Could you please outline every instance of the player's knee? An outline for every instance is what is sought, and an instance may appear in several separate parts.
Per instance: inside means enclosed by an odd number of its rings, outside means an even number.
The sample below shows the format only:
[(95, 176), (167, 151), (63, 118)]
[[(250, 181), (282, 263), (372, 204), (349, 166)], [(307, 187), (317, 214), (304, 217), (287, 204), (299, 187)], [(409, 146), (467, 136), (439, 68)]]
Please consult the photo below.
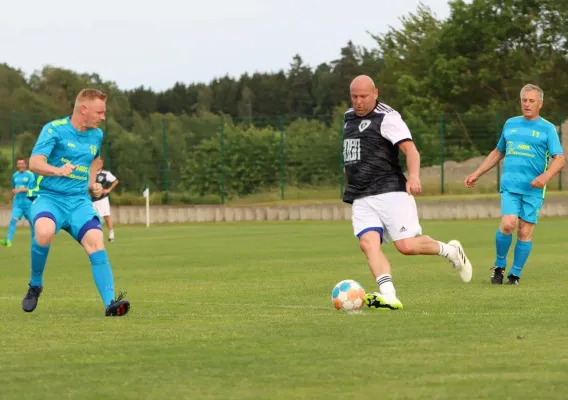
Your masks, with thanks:
[(518, 240), (523, 241), (530, 241), (532, 240), (533, 228), (532, 226), (527, 226), (523, 227), (519, 227), (518, 234), (517, 232)]
[(104, 239), (102, 230), (98, 229), (89, 229), (82, 237), (80, 242), (88, 255), (101, 250), (104, 250)]
[(512, 218), (503, 218), (501, 224), (501, 231), (505, 234), (511, 234), (514, 232), (516, 225), (516, 220)]
[(375, 249), (380, 248), (381, 240), (379, 232), (375, 231), (371, 231), (364, 234), (360, 237), (360, 242), (359, 242), (361, 250), (366, 254)]
[(49, 245), (52, 241), (55, 235), (55, 222), (49, 219), (45, 218), (39, 218), (35, 223), (33, 229), (36, 242), (41, 246), (45, 246)]

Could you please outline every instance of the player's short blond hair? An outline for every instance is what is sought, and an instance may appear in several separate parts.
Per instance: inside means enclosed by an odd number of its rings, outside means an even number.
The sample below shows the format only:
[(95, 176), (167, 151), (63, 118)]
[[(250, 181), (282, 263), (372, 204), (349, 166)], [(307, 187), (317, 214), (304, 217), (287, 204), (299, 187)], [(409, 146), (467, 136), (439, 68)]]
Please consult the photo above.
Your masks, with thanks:
[(98, 99), (104, 101), (106, 101), (107, 97), (107, 94), (103, 93), (103, 92), (96, 89), (91, 88), (87, 88), (80, 91), (76, 98), (76, 103), (79, 103), (84, 100), (93, 100)]

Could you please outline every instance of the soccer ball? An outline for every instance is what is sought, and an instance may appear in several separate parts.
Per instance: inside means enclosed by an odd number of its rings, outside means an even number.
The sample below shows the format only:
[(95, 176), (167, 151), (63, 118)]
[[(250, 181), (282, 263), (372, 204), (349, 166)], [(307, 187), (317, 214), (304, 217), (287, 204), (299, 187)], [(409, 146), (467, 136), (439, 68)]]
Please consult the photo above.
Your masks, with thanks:
[(337, 310), (352, 311), (360, 310), (364, 304), (365, 291), (359, 283), (353, 280), (343, 280), (335, 285), (332, 291), (332, 301), (334, 306)]

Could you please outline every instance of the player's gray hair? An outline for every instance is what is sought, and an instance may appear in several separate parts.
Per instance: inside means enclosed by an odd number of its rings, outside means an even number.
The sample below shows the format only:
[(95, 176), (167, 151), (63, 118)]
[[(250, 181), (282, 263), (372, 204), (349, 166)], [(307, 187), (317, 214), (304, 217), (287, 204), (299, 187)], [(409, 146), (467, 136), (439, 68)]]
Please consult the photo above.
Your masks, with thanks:
[(544, 91), (539, 87), (535, 85), (531, 84), (527, 84), (521, 89), (520, 94), (521, 99), (523, 95), (526, 91), (530, 91), (533, 90), (538, 92), (539, 94), (540, 100), (543, 100), (544, 98)]

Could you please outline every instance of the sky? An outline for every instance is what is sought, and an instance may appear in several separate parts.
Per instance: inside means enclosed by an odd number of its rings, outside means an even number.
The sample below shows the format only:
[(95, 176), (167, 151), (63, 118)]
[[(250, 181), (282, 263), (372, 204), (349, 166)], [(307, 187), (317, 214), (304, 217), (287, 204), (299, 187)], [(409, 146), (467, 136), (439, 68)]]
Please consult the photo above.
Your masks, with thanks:
[[(52, 0), (44, 2), (34, 0), (29, 2), (3, 2), (0, 14), (0, 62), (22, 70), (27, 76), (47, 65), (69, 69), (81, 73), (98, 73), (102, 79), (116, 82), (121, 89), (127, 90), (142, 86), (158, 91), (166, 90), (177, 82), (190, 83), (208, 83), (215, 78), (228, 75), (237, 79), (242, 73), (271, 72), (288, 69), (294, 55), (299, 54), (310, 67), (339, 58), (341, 48), (350, 40), (356, 45), (376, 49), (376, 44), (369, 33), (377, 34), (387, 32), (390, 26), (400, 27), (400, 17), (416, 10), (419, 0), (361, 0), (352, 2), (333, 0), (219, 0), (213, 1), (175, 0), (104, 0), (92, 1)], [(449, 15), (447, 0), (422, 0), (439, 18), (444, 19)]]

